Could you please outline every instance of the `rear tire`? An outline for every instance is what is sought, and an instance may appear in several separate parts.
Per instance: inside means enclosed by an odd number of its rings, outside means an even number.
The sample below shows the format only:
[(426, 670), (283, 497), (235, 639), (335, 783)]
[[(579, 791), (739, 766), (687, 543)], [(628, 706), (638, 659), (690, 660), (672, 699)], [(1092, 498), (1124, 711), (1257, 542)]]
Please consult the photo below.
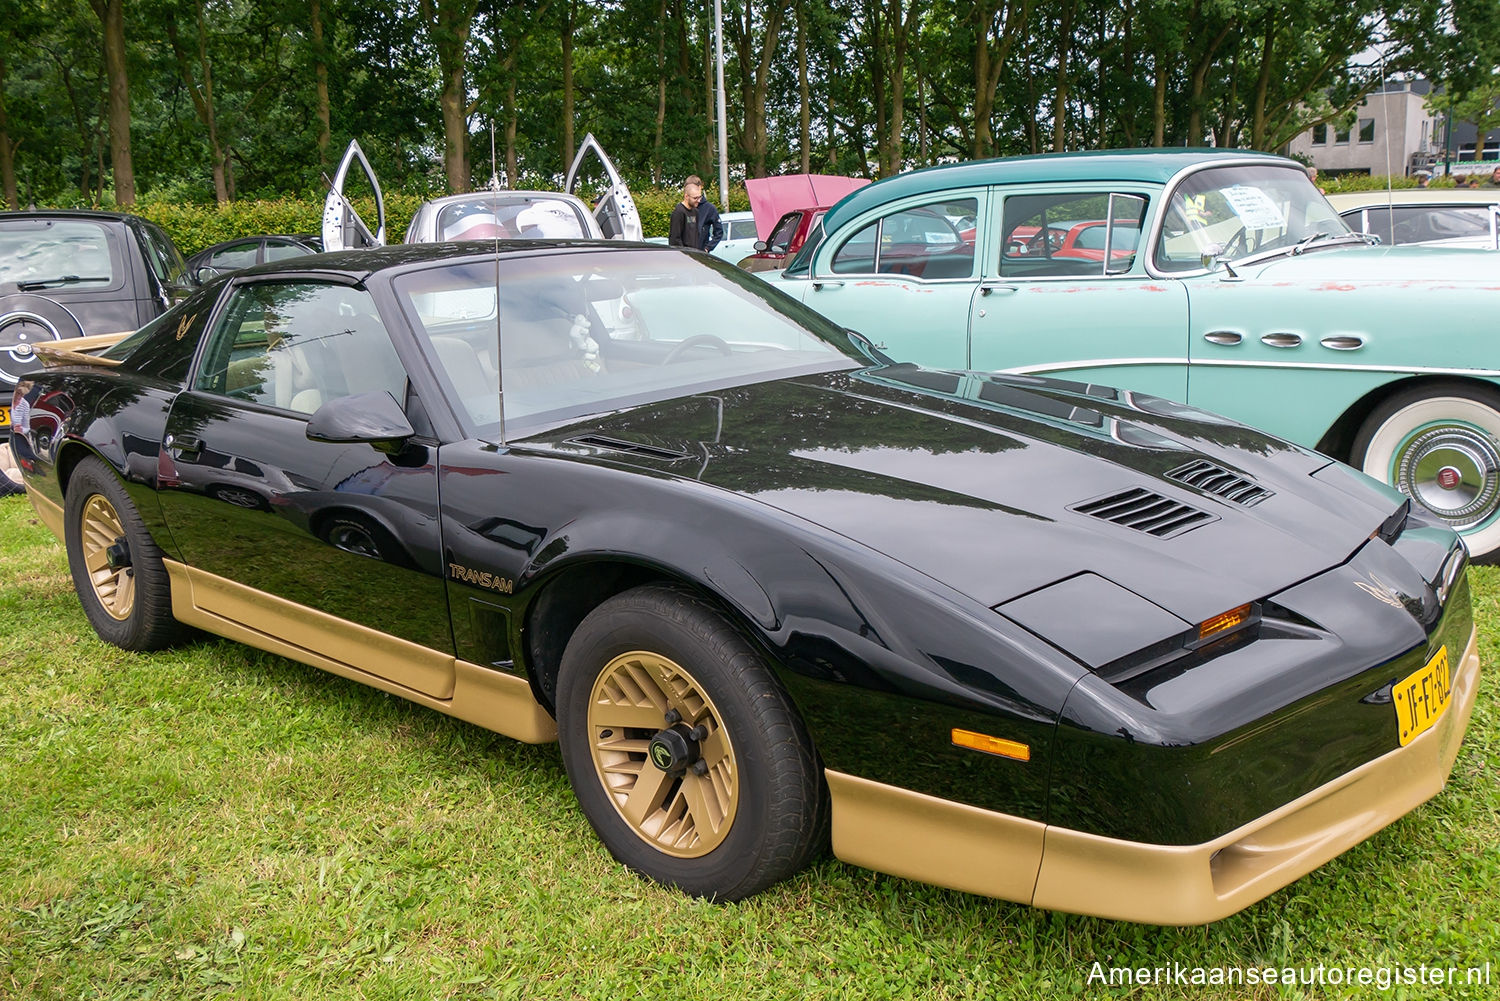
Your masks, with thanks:
[(65, 499), (64, 534), (71, 573), (88, 621), (102, 640), (128, 650), (143, 651), (166, 647), (186, 631), (172, 616), (169, 581), (161, 553), (150, 536), (118, 478), (101, 460), (90, 456), (79, 463), (72, 474)]
[(687, 590), (648, 585), (611, 598), (586, 617), (568, 643), (561, 665), (557, 710), (563, 761), (583, 811), (613, 857), (633, 870), (693, 895), (728, 901), (748, 897), (804, 868), (827, 841), (828, 809), (821, 768), (799, 716), (760, 654), (709, 604)]
[(1500, 556), (1500, 394), (1490, 388), (1457, 383), (1420, 386), (1394, 394), (1382, 402), (1362, 424), (1351, 449), (1351, 463), (1408, 495), (1421, 510), (1460, 532), (1474, 558)]

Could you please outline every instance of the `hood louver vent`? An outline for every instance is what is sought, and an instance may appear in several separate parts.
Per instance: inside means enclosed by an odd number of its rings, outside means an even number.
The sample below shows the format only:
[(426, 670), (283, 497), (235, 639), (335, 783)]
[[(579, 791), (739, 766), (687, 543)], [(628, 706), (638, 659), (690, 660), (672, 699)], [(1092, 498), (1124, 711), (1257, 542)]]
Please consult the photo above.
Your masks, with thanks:
[(1273, 495), (1270, 491), (1241, 476), (1231, 472), (1207, 460), (1197, 460), (1165, 473), (1167, 478), (1215, 495), (1246, 507), (1251, 506)]
[(681, 460), (688, 457), (687, 453), (643, 443), (596, 434), (590, 434), (569, 439), (567, 443), (588, 447), (622, 452), (669, 461)]
[(1170, 538), (1217, 519), (1211, 515), (1142, 488), (1135, 488), (1073, 506), (1071, 510), (1161, 538)]

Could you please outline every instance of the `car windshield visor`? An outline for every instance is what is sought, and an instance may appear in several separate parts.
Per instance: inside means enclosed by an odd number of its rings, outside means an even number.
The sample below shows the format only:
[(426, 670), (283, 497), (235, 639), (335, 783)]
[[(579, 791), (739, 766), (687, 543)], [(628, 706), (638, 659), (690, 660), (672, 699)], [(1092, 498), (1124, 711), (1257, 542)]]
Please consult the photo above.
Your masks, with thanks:
[[(713, 259), (644, 249), (637, 252), (543, 254), (501, 258), (498, 268), (494, 260), (454, 262), (403, 274), (393, 282), (397, 296), (431, 355), (459, 412), (482, 438), (500, 431), (500, 385), (504, 386), (504, 430), (506, 437), (598, 413), (735, 386), (855, 367), (868, 361), (839, 328), (751, 276)], [(497, 286), (501, 351), (496, 353)]]
[(1155, 266), (1165, 272), (1199, 271), (1204, 267), (1204, 258), (1237, 260), (1272, 250), (1290, 250), (1323, 239), (1353, 235), (1301, 169), (1294, 166), (1242, 165), (1204, 169), (1188, 176), (1175, 189), (1168, 204), (1155, 251)]

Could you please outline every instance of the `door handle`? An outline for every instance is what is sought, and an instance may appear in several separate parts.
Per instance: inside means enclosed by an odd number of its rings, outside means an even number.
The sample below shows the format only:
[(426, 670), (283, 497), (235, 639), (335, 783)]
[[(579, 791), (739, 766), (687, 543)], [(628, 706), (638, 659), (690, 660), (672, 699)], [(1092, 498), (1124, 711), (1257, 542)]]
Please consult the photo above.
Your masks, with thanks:
[(1263, 335), (1260, 340), (1265, 345), (1278, 348), (1294, 348), (1300, 346), (1302, 339), (1299, 335), (1285, 332), (1276, 332)]
[(1013, 285), (996, 285), (984, 284), (980, 286), (980, 294), (987, 297), (993, 293), (1012, 293), (1016, 292), (1018, 287)]
[(1326, 348), (1344, 351), (1356, 350), (1364, 346), (1364, 338), (1356, 335), (1333, 335), (1322, 339), (1320, 343)]
[(841, 287), (846, 283), (842, 280), (816, 279), (812, 282), (812, 286), (815, 290), (819, 290), (825, 287)]
[(203, 443), (201, 439), (195, 436), (189, 435), (178, 436), (169, 434), (164, 443), (166, 448), (188, 458), (194, 457), (202, 451)]
[(1239, 345), (1242, 340), (1242, 334), (1232, 331), (1210, 331), (1204, 335), (1204, 339), (1212, 343), (1228, 346)]

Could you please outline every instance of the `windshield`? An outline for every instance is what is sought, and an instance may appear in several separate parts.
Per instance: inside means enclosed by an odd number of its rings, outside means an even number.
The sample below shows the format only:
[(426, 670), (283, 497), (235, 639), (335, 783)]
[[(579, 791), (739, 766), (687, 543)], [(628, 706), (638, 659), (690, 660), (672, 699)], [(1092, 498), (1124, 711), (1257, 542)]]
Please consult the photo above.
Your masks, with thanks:
[[(482, 437), (499, 432), (499, 387), (503, 376), (506, 435), (644, 403), (798, 375), (852, 368), (864, 360), (839, 328), (754, 277), (715, 260), (671, 252), (576, 252), (504, 258), (492, 260), (455, 262), (406, 273), (393, 282), (397, 296), (449, 384), (449, 394)], [(497, 278), (500, 294), (501, 358), (495, 357)]]
[(570, 199), (553, 196), (487, 194), (464, 201), (445, 205), (440, 211), (436, 228), (438, 241), (523, 238), (560, 239), (588, 238), (592, 236), (581, 208)]
[(104, 226), (93, 221), (65, 219), (23, 219), (0, 220), (0, 286), (63, 284), (79, 288), (106, 289), (115, 283), (117, 257), (112, 248), (112, 242)]
[(1210, 168), (1190, 175), (1176, 188), (1168, 204), (1155, 253), (1155, 266), (1162, 271), (1201, 271), (1204, 257), (1238, 259), (1269, 250), (1288, 248), (1325, 238), (1351, 236), (1350, 231), (1298, 166), (1245, 165)]

